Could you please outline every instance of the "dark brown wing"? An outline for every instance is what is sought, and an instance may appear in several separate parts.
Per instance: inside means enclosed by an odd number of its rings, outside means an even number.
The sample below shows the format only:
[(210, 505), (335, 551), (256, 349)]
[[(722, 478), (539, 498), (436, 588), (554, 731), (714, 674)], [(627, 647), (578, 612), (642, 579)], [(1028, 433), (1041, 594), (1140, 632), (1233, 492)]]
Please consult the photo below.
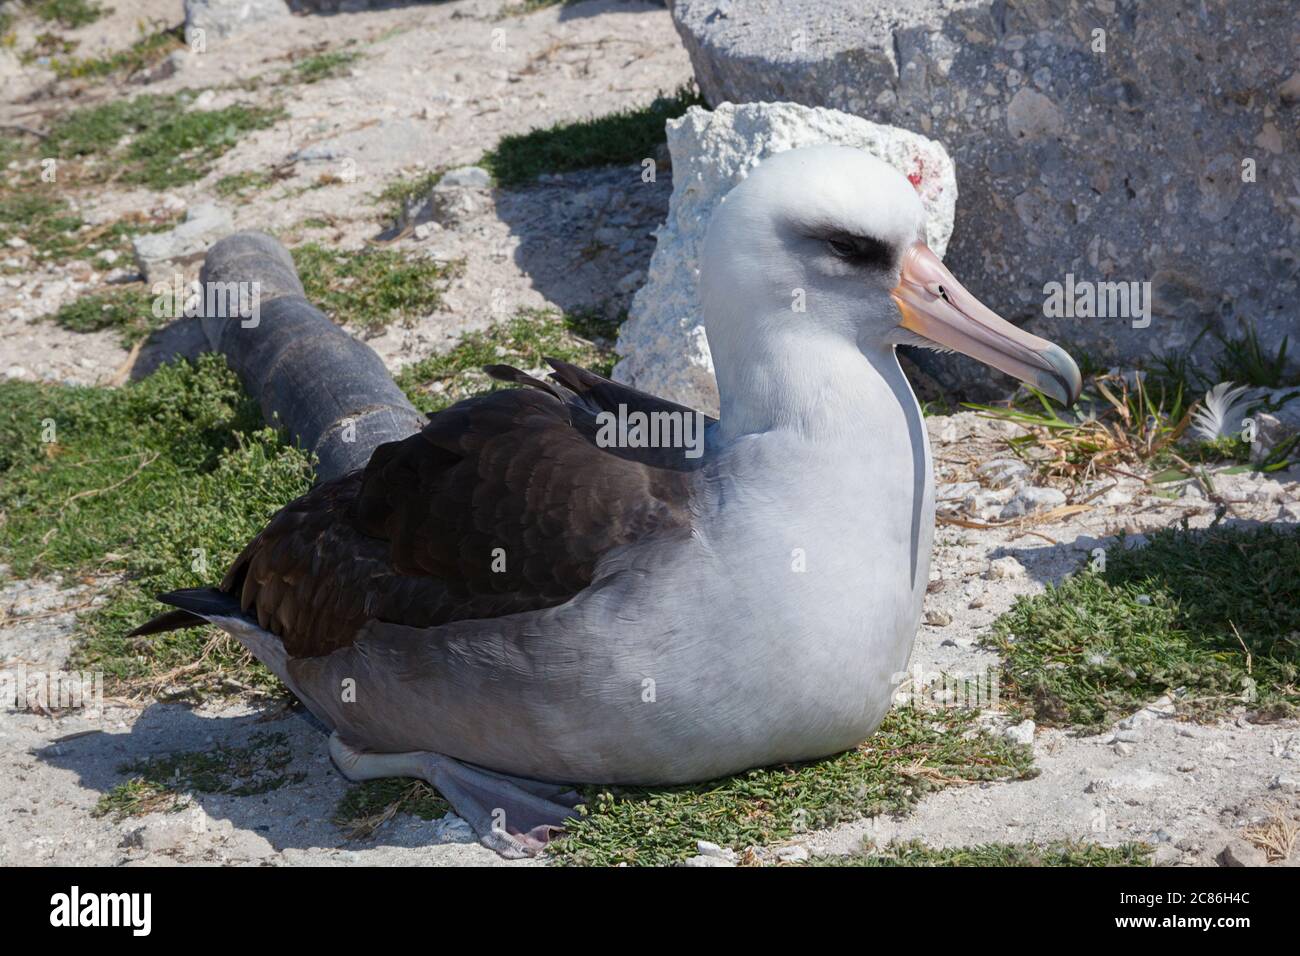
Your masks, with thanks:
[(321, 485), (280, 511), (237, 560), (222, 585), (267, 629), (280, 636), (292, 657), (317, 656), (350, 644), (359, 628), (370, 618), (419, 627), (545, 608), (564, 602), (590, 584), (597, 561), (606, 552), (660, 531), (688, 528), (692, 473), (596, 446), (595, 413), (575, 395), (533, 379), (533, 387), (500, 391), (462, 402), (434, 416), (419, 435), (378, 447), (364, 471)]

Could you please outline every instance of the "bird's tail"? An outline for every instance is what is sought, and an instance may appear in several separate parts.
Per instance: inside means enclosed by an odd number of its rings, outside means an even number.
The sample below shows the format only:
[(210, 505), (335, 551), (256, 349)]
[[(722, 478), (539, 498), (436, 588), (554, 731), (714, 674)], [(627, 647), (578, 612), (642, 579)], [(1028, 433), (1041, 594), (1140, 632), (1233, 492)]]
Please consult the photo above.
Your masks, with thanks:
[(196, 588), (172, 591), (158, 596), (159, 601), (174, 606), (177, 610), (165, 612), (128, 633), (129, 637), (155, 634), (202, 625), (214, 616), (229, 617), (243, 616), (243, 612), (235, 596), (213, 588)]

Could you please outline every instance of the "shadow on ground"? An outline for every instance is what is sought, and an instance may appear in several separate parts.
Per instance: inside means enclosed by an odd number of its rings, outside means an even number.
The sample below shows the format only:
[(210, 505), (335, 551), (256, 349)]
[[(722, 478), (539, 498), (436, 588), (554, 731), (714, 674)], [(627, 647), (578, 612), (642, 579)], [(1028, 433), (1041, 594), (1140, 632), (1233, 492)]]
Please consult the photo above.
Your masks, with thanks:
[[(288, 763), (269, 772), (271, 777), (284, 782), (260, 793), (241, 795), (205, 792), (182, 785), (177, 791), (188, 796), (211, 820), (228, 820), (234, 828), (259, 834), (278, 852), (287, 849), (335, 848), (356, 850), (377, 846), (424, 847), (447, 843), (474, 843), (473, 838), (464, 827), (448, 828), (439, 822), (403, 816), (366, 839), (351, 841), (333, 820), (340, 800), (351, 785), (332, 766), (327, 753), (327, 738), (321, 726), (307, 713), (276, 708), (231, 716), (207, 716), (179, 703), (155, 703), (144, 710), (127, 733), (93, 733), (36, 749), (32, 755), (56, 767), (74, 772), (81, 787), (107, 795), (135, 774), (122, 768), (134, 763), (179, 754), (214, 753), (219, 749), (257, 748), (259, 741), (273, 736), (290, 757)], [(256, 771), (245, 777), (238, 773), (230, 778), (235, 785), (265, 782), (267, 771)], [(150, 820), (151, 816), (124, 817), (119, 824), (124, 833)]]

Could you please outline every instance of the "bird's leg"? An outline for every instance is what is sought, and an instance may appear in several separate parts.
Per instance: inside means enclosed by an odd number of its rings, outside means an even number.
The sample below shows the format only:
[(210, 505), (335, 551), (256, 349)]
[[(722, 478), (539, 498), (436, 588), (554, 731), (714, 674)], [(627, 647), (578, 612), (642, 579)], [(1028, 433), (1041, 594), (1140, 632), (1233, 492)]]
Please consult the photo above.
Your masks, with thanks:
[(342, 774), (350, 780), (357, 781), (389, 777), (414, 777), (426, 780), (450, 803), (454, 812), (469, 824), (484, 845), (507, 858), (533, 856), (542, 850), (555, 832), (563, 829), (566, 820), (576, 815), (577, 793), (565, 785), (546, 783), (498, 773), (431, 752), (369, 753), (349, 746), (334, 732), (329, 739), (330, 756)]

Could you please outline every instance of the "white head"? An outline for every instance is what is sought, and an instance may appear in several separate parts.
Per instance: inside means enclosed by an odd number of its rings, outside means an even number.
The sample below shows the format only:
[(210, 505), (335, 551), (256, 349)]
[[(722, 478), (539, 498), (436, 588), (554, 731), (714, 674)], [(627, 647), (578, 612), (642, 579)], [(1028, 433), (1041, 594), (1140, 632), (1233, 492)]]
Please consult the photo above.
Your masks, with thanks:
[[(875, 363), (901, 343), (960, 351), (1029, 382), (1064, 402), (1077, 398), (1080, 373), (1061, 348), (1022, 331), (996, 316), (965, 290), (924, 243), (925, 208), (908, 180), (893, 167), (858, 149), (833, 145), (790, 150), (767, 158), (725, 197), (712, 216), (701, 257), (700, 278), (705, 323), (725, 413), (729, 397), (766, 388), (760, 379), (788, 366), (793, 355), (839, 356), (852, 352)], [(813, 382), (782, 382), (788, 393)], [(811, 380), (815, 363), (800, 374)]]

